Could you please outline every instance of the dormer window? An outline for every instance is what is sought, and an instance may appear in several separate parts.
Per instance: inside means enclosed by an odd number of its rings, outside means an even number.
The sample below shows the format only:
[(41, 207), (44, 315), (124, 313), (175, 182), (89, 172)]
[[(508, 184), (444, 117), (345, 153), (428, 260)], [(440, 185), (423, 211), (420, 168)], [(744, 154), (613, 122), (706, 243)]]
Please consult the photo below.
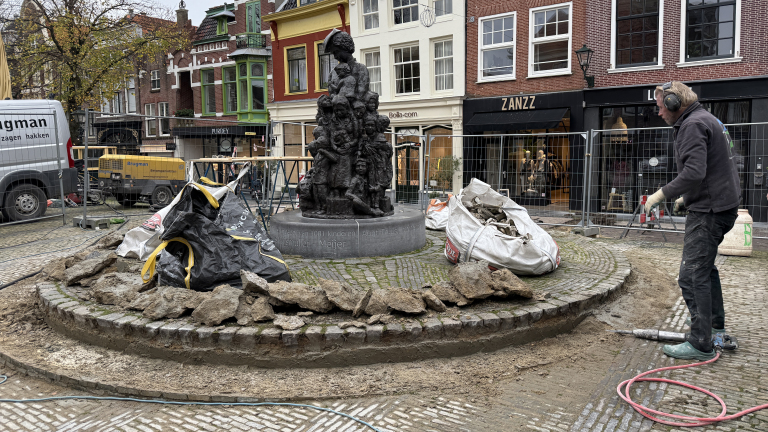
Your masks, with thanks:
[(221, 35), (228, 34), (228, 28), (227, 17), (219, 17), (217, 21), (217, 35)]

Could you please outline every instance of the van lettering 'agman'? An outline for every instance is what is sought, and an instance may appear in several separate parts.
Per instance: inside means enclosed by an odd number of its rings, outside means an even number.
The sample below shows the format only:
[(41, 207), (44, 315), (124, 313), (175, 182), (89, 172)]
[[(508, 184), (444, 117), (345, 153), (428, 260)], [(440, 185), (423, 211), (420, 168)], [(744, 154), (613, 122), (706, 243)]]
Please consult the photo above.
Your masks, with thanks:
[(508, 97), (502, 98), (502, 111), (506, 111), (529, 110), (535, 109), (534, 102), (537, 96), (520, 96), (518, 97)]
[(47, 127), (47, 123), (45, 119), (34, 119), (26, 120), (22, 119), (20, 120), (6, 120), (0, 123), (0, 130), (5, 130), (9, 132), (18, 129), (36, 127)]

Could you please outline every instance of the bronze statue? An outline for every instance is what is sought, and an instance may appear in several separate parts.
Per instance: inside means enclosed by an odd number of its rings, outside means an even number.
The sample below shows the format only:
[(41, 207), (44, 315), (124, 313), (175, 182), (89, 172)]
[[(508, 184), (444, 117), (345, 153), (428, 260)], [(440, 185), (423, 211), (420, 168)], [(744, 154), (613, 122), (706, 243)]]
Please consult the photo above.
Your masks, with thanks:
[(378, 115), (378, 94), (369, 91), (369, 78), (367, 68), (352, 56), (355, 49), (353, 40), (349, 34), (333, 29), (325, 39), (324, 47), (325, 53), (331, 53), (339, 63), (332, 72), (329, 84), (329, 94), (318, 97), (316, 118), (318, 125), (313, 132), (314, 140), (307, 146), (314, 159), (314, 164), (299, 186), (300, 207), (304, 217), (343, 219), (378, 217), (392, 215), (394, 209), (385, 192), (391, 185), (393, 174), (392, 162), (393, 149), (385, 134), (389, 126), (389, 117)]

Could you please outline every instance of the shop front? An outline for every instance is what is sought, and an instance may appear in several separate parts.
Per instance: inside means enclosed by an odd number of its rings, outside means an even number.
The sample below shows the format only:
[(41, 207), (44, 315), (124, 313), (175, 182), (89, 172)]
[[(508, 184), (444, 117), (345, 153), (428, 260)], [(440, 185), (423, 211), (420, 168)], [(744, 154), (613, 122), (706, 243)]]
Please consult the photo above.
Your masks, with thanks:
[[(586, 129), (602, 130), (593, 136), (592, 190), (590, 210), (594, 212), (631, 213), (637, 210), (641, 196), (654, 192), (674, 178), (676, 174), (672, 131), (659, 116), (654, 96), (655, 85), (584, 90)], [(768, 77), (747, 79), (687, 82), (699, 97), (700, 103), (726, 125), (733, 142), (733, 158), (739, 173), (742, 190), (742, 207), (747, 208), (755, 221), (768, 221), (768, 205), (766, 201), (765, 164), (768, 148), (765, 141), (766, 126), (753, 123), (768, 122)]]
[(584, 152), (586, 140), (583, 131), (582, 91), (566, 92), (470, 99), (464, 100), (463, 175), (464, 186), (474, 177), (484, 181), (522, 205), (546, 207), (547, 210), (560, 211), (581, 209)]
[(461, 144), (462, 124), (462, 99), (457, 97), (435, 98), (426, 101), (420, 100), (384, 102), (379, 107), (379, 115), (387, 116), (390, 120), (390, 138), (394, 151), (393, 164), (394, 172), (392, 188), (395, 189), (397, 202), (414, 203), (419, 202), (419, 190), (425, 186), (433, 195), (456, 194), (461, 188), (461, 168), (462, 150)]

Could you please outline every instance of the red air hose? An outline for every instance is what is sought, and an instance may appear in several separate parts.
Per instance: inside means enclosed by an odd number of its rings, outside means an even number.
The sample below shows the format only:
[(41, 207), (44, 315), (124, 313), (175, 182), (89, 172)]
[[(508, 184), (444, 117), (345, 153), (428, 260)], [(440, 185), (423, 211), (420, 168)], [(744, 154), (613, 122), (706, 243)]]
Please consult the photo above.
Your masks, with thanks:
[[(633, 407), (638, 412), (645, 417), (659, 423), (671, 426), (682, 427), (693, 427), (704, 426), (723, 421), (732, 420), (738, 418), (747, 414), (768, 408), (768, 404), (757, 406), (737, 413), (732, 415), (725, 415), (727, 410), (726, 404), (720, 397), (709, 391), (693, 385), (679, 381), (662, 378), (643, 378), (647, 375), (664, 371), (688, 368), (712, 363), (719, 359), (721, 353), (719, 351), (715, 357), (707, 361), (685, 365), (665, 367), (652, 370), (643, 373), (629, 380), (625, 380), (618, 385), (617, 392), (622, 399)], [(722, 406), (722, 411), (717, 417), (705, 418), (677, 415), (656, 411), (639, 404), (632, 401), (629, 393), (631, 385), (636, 382), (645, 382), (661, 382), (686, 387), (703, 393), (715, 399)], [(663, 420), (653, 416), (650, 414), (686, 421), (684, 422), (675, 422)], [(626, 386), (623, 393), (622, 386)]]

